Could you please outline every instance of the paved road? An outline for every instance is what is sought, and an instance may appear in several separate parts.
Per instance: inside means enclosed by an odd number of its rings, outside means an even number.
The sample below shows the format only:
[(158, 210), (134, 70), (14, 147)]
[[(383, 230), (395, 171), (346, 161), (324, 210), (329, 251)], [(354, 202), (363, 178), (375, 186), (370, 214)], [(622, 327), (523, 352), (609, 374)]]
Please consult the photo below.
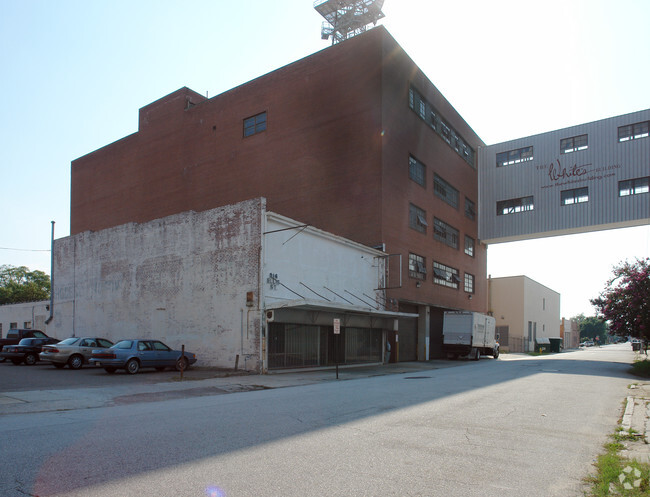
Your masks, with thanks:
[(457, 367), (336, 382), (330, 381), (293, 387), (216, 396), (205, 396), (94, 409), (0, 416), (0, 451), (11, 464), (0, 464), (0, 495), (8, 497), (29, 495), (48, 496), (228, 496), (464, 496), (582, 496), (582, 480), (609, 433), (614, 430), (629, 383), (635, 381), (626, 373), (633, 356), (628, 344), (542, 357), (504, 355), (497, 361), (486, 360)]

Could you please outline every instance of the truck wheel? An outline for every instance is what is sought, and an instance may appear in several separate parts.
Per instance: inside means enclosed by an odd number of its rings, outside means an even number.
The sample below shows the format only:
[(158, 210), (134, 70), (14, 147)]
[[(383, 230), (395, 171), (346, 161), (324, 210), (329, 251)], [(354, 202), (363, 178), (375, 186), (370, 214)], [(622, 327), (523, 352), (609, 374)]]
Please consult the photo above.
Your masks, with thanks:
[(475, 354), (473, 359), (476, 361), (479, 361), (480, 359), (480, 349), (476, 348), (475, 350)]

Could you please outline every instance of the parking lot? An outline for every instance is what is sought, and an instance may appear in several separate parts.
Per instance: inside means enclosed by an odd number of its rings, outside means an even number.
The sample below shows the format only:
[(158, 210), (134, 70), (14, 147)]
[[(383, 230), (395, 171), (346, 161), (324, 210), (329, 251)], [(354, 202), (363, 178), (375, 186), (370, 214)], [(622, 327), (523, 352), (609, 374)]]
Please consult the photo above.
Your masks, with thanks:
[[(127, 384), (131, 385), (178, 381), (180, 377), (180, 372), (168, 370), (161, 372), (150, 369), (144, 369), (134, 375), (127, 374), (124, 370), (119, 370), (113, 374), (106, 373), (103, 368), (86, 366), (78, 370), (72, 370), (68, 368), (58, 369), (48, 363), (40, 362), (32, 366), (22, 364), (17, 366), (8, 361), (0, 363), (0, 391), (6, 392), (17, 391), (99, 387)], [(191, 368), (184, 373), (185, 379), (203, 379), (221, 376), (225, 373), (220, 370)]]

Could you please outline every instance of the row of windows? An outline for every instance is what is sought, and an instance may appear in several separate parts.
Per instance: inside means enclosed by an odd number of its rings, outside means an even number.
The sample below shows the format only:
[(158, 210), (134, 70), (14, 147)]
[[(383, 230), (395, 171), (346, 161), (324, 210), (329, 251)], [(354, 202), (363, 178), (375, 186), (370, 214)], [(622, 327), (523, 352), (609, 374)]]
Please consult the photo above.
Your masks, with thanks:
[[(455, 249), (459, 248), (460, 235), (459, 230), (448, 224), (440, 219), (434, 217), (434, 223), (433, 234), (435, 239)], [(413, 204), (409, 204), (409, 227), (423, 233), (427, 233), (428, 224), (426, 220), (426, 211)], [(474, 256), (475, 239), (465, 234), (464, 243), (464, 253), (472, 257)]]
[[(458, 209), (460, 196), (459, 191), (437, 174), (434, 174), (434, 194), (454, 208)], [(409, 177), (421, 186), (426, 187), (426, 166), (420, 161), (413, 156), (409, 156)], [(475, 203), (466, 197), (465, 200), (465, 216), (472, 220), (476, 219), (476, 212)]]
[(475, 153), (463, 137), (445, 121), (437, 110), (428, 102), (423, 97), (412, 85), (409, 89), (409, 107), (423, 120), (471, 166), (475, 168), (474, 159)]
[[(436, 261), (433, 261), (433, 283), (453, 289), (458, 289), (461, 281), (459, 275), (459, 270)], [(422, 280), (426, 280), (427, 271), (426, 268), (426, 258), (417, 254), (409, 253), (409, 276), (416, 279)], [(465, 273), (463, 283), (465, 292), (474, 293), (474, 288), (475, 276), (469, 273)]]
[[(521, 148), (498, 153), (496, 154), (496, 166), (500, 167), (512, 165), (528, 161), (532, 161), (534, 156), (533, 149), (533, 145)], [(624, 126), (618, 127), (618, 142), (623, 142), (650, 137), (650, 121), (645, 121)], [(563, 154), (571, 153), (588, 149), (588, 134), (581, 135), (560, 139), (560, 153)]]
[[(534, 210), (534, 196), (528, 196), (519, 198), (506, 200), (497, 202), (497, 215), (506, 215)], [(621, 197), (650, 193), (650, 177), (644, 177), (621, 181), (618, 184), (618, 196)], [(562, 206), (572, 205), (581, 203), (585, 203), (589, 201), (589, 191), (587, 186), (578, 188), (566, 190), (560, 192), (560, 201)]]

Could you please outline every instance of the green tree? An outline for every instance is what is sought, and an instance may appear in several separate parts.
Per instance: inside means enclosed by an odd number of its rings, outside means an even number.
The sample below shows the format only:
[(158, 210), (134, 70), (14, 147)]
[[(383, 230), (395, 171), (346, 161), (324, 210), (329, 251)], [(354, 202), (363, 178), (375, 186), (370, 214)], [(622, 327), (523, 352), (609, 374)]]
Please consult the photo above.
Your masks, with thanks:
[(30, 271), (28, 267), (22, 266), (18, 267), (7, 265), (0, 265), (0, 304), (6, 304), (27, 302), (31, 302), (50, 299), (50, 295), (51, 285), (50, 276), (40, 270)]
[(608, 321), (610, 325), (610, 334), (625, 336), (629, 335), (648, 340), (650, 336), (650, 258), (644, 258), (631, 263), (626, 261), (613, 268), (613, 275), (607, 283), (605, 288), (597, 298), (591, 300), (592, 305), (596, 307), (599, 319)]
[(580, 340), (587, 339), (595, 340), (598, 336), (601, 344), (605, 344), (609, 330), (607, 323), (595, 316), (585, 317), (582, 313), (571, 318), (572, 320), (577, 322), (580, 334)]

